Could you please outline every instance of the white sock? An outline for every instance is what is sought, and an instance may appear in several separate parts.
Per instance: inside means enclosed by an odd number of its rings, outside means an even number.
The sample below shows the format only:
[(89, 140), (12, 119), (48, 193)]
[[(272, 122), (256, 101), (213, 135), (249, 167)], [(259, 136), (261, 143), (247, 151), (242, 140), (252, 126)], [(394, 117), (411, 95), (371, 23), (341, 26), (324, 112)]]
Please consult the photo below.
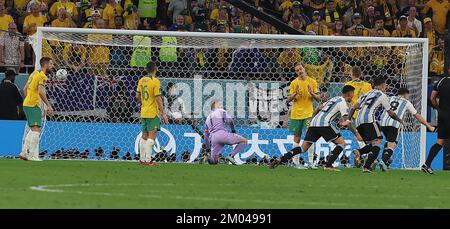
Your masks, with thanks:
[(314, 166), (315, 162), (314, 164), (314, 145), (315, 144), (311, 145), (307, 151), (308, 153), (308, 161), (310, 165), (310, 166)]
[[(300, 160), (300, 154), (296, 154), (298, 155), (294, 155), (292, 159), (294, 164), (297, 165), (301, 164), (300, 163), (299, 158)], [(292, 144), (293, 148), (299, 147), (299, 143), (293, 142)]]
[(139, 149), (140, 161), (145, 161), (146, 150), (145, 148), (147, 140), (141, 138), (139, 142), (139, 146), (138, 144)]
[(155, 141), (152, 139), (147, 139), (146, 146), (146, 162), (150, 162), (152, 157), (153, 149), (153, 145), (154, 147)]
[(29, 156), (35, 159), (38, 159), (39, 157), (39, 148), (40, 134), (39, 132), (31, 131), (30, 130), (29, 147)]
[(20, 155), (24, 157), (28, 157), (29, 155), (28, 156), (28, 151), (30, 148), (31, 131), (32, 130), (29, 130), (26, 135), (23, 143), (22, 150)]

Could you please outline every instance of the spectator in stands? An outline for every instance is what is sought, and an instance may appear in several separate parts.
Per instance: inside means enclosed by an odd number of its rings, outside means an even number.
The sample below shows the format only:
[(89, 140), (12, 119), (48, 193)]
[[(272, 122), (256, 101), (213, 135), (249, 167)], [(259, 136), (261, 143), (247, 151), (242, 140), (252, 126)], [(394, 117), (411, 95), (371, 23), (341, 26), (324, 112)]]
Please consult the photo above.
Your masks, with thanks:
[(99, 19), (101, 19), (101, 14), (99, 10), (94, 10), (91, 12), (90, 21), (86, 22), (83, 26), (83, 28), (96, 28), (96, 21)]
[(8, 33), (2, 33), (0, 36), (0, 67), (4, 67), (14, 69), (17, 73), (24, 65), (25, 52), (24, 49), (24, 42), (20, 35), (17, 32), (17, 25), (13, 22), (8, 25)]
[(339, 20), (340, 21), (336, 21), (334, 27), (330, 31), (330, 35), (337, 36), (346, 36), (347, 34), (344, 26), (343, 21)]
[(43, 1), (36, 0), (32, 0), (28, 2), (27, 6), (26, 11), (28, 14), (31, 13), (31, 5), (36, 4), (40, 6), (40, 10), (43, 15), (46, 16), (48, 11), (48, 9), (47, 4)]
[(418, 16), (416, 7), (409, 7), (408, 16), (407, 18), (408, 26), (414, 30), (416, 34), (416, 37), (421, 37), (422, 35), (422, 25), (421, 21), (416, 18)]
[(306, 25), (302, 23), (304, 23), (304, 22), (301, 17), (297, 16), (293, 16), (295, 17), (292, 17), (290, 23), (289, 21), (289, 26), (302, 33), (303, 34), (305, 34), (305, 31), (302, 29), (306, 27)]
[(23, 100), (18, 88), (14, 83), (16, 74), (16, 72), (12, 70), (7, 70), (5, 73), (5, 78), (1, 81), (0, 86), (0, 120), (17, 120), (23, 118), (22, 104)]
[[(199, 1), (195, 8), (194, 8), (192, 13), (193, 15), (193, 31), (200, 31), (198, 30), (204, 31), (208, 31), (209, 29), (209, 23), (208, 19), (207, 10), (204, 5), (204, 2)], [(240, 20), (238, 24), (234, 25), (234, 28), (235, 32), (241, 32), (242, 27), (241, 20)], [(235, 28), (239, 25), (239, 30)], [(249, 14), (250, 16), (250, 23), (251, 21), (251, 14)]]
[(277, 10), (281, 12), (283, 14), (288, 11), (290, 10), (290, 9), (293, 5), (293, 4), (292, 0), (281, 0), (282, 3), (279, 6)]
[(0, 30), (3, 30), (1, 31), (0, 32), (1, 35), (2, 31), (7, 31), (8, 29), (8, 25), (13, 22), (15, 21), (13, 19), (10, 15), (6, 14), (6, 10), (3, 4), (0, 4)]
[(40, 12), (40, 6), (37, 4), (32, 4), (31, 7), (31, 14), (25, 17), (23, 27), (23, 33), (30, 35), (32, 35), (37, 31), (37, 27), (41, 26), (42, 27), (47, 20), (45, 16), (43, 16)]
[(121, 16), (123, 12), (123, 8), (114, 0), (108, 0), (108, 4), (107, 2), (105, 9), (104, 7), (102, 18), (105, 22), (106, 24), (106, 28), (112, 28), (110, 29), (116, 28), (115, 21), (115, 17), (117, 16)]
[(385, 21), (385, 28), (390, 32), (392, 32), (395, 28), (396, 20), (396, 16), (399, 11), (399, 10), (397, 6), (396, 0), (383, 0), (379, 6), (377, 8), (381, 15), (380, 16), (384, 17)]
[[(107, 68), (110, 61), (110, 47), (102, 45), (97, 45), (92, 47), (89, 47), (88, 52), (88, 58), (87, 62), (90, 67), (92, 67), (92, 71), (89, 73), (99, 76), (107, 76)], [(87, 38), (87, 42), (112, 42), (112, 34), (89, 34)], [(102, 19), (97, 19), (93, 28), (100, 29), (106, 29), (106, 22)]]
[(431, 52), (431, 51), (436, 44), (437, 37), (438, 37), (435, 30), (434, 31), (433, 23), (431, 19), (431, 18), (428, 17), (424, 19), (424, 31), (423, 36), (424, 38), (428, 38), (429, 44), (429, 52)]
[[(15, 22), (18, 22), (19, 20), (19, 11), (15, 8), (14, 1), (15, 0), (6, 0), (5, 3), (5, 14), (7, 14), (11, 16)], [(2, 5), (1, 3), (0, 5)]]
[(114, 20), (115, 20), (115, 26), (117, 26), (113, 29), (124, 29), (124, 25), (123, 18), (122, 16), (116, 16)]
[(301, 56), (299, 50), (295, 48), (287, 48), (281, 52), (278, 58), (278, 64), (283, 68), (285, 72), (292, 72), (292, 69), (294, 69), (295, 65), (301, 62)]
[(51, 24), (52, 27), (64, 27), (68, 28), (72, 27), (76, 27), (76, 24), (75, 24), (70, 16), (64, 8), (60, 8), (58, 11), (58, 14), (57, 19), (53, 20)]
[(244, 33), (252, 33), (253, 28), (252, 21), (252, 15), (249, 13), (244, 13), (243, 25), (242, 23), (241, 28), (241, 32)]
[(67, 44), (64, 46), (63, 53), (63, 57), (64, 65), (69, 67), (70, 69), (67, 70), (74, 72), (72, 73), (80, 72), (83, 67), (85, 66), (87, 58), (87, 51), (86, 47), (81, 44), (74, 43), (72, 44)]
[[(90, 6), (84, 12), (85, 16), (84, 14), (85, 20), (84, 18), (83, 22), (86, 21), (86, 23), (91, 22), (92, 22), (92, 17), (94, 12), (99, 13), (100, 17), (102, 14), (104, 9), (102, 5), (102, 1), (100, 0), (91, 0), (89, 4)], [(91, 26), (90, 28), (92, 28)]]
[(69, 1), (71, 0), (59, 0), (52, 5), (49, 11), (50, 16), (53, 20), (54, 19), (57, 17), (58, 10), (62, 8), (66, 10), (69, 15), (71, 16), (73, 21), (78, 22), (78, 18), (79, 14), (76, 6), (75, 3), (71, 2)]
[(185, 17), (182, 15), (178, 15), (175, 22), (169, 29), (169, 31), (187, 31), (188, 29), (187, 25), (185, 23)]
[(374, 28), (375, 26), (375, 8), (373, 6), (369, 6), (366, 11), (366, 14), (363, 22), (362, 25), (364, 25), (365, 28), (369, 29), (369, 30)]
[(349, 34), (351, 36), (368, 36), (368, 30), (361, 24), (362, 22), (362, 18), (360, 13), (355, 13), (353, 17), (353, 19), (352, 26), (347, 29), (347, 34)]
[[(371, 36), (384, 37), (390, 37), (390, 32), (384, 28), (384, 18), (381, 16), (377, 16), (375, 19), (375, 25), (373, 29), (369, 31)], [(383, 35), (379, 34), (381, 30), (382, 32), (383, 30)]]
[(393, 31), (392, 34), (393, 37), (406, 37), (415, 38), (416, 36), (415, 31), (408, 26), (407, 17), (403, 15), (402, 15), (399, 20), (399, 25), (396, 30)]
[(329, 35), (328, 28), (326, 25), (322, 24), (321, 19), (320, 13), (319, 11), (315, 11), (313, 12), (312, 23), (306, 27), (306, 32), (312, 31), (317, 35)]
[(168, 7), (167, 16), (168, 14), (169, 19), (172, 19), (172, 23), (176, 23), (177, 17), (179, 15), (185, 15), (187, 10), (187, 0), (171, 0)]
[[(140, 22), (140, 17), (138, 12), (138, 8), (134, 5), (130, 4), (125, 8), (125, 12), (123, 14), (123, 28), (125, 29), (136, 30), (139, 28)], [(147, 19), (145, 20), (152, 22), (149, 24), (155, 24), (156, 15), (153, 19), (153, 10), (150, 9), (149, 14), (144, 16), (149, 16), (144, 18)]]
[(435, 30), (440, 34), (444, 34), (445, 32), (445, 28), (450, 25), (446, 25), (446, 23), (447, 15), (450, 9), (450, 2), (447, 0), (430, 0), (425, 6), (423, 10), (423, 14), (430, 15), (430, 9), (432, 14), (432, 19), (435, 26)]
[(327, 29), (332, 30), (333, 27), (334, 29), (335, 22), (340, 20), (341, 16), (337, 10), (336, 9), (334, 0), (325, 0), (325, 7), (321, 12), (321, 17), (323, 21), (324, 19), (325, 25), (329, 28)]
[(286, 11), (283, 15), (283, 20), (288, 22), (291, 21), (292, 18), (296, 16), (300, 17), (302, 22), (305, 26), (301, 29), (305, 29), (305, 27), (311, 23), (311, 21), (310, 19), (304, 12), (302, 4), (298, 1), (294, 1), (292, 6), (291, 9), (292, 10)]
[(445, 73), (444, 70), (444, 65), (445, 57), (444, 53), (445, 49), (445, 44), (444, 39), (440, 38), (439, 37), (437, 44), (431, 51), (429, 57), (429, 63), (430, 75), (433, 76), (443, 77)]

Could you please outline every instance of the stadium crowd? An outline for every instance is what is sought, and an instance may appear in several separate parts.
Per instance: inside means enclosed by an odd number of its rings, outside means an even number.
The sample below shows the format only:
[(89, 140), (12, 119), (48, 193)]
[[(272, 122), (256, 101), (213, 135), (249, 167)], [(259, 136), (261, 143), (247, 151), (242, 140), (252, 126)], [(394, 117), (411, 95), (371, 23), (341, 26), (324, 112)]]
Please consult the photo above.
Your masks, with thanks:
[[(0, 44), (0, 67), (13, 66), (18, 70), (27, 65), (33, 64), (33, 57), (31, 47), (24, 44), (23, 37), (11, 35), (19, 32), (27, 36), (35, 34), (37, 26), (97, 28), (155, 30), (240, 33), (280, 34), (274, 26), (255, 17), (250, 13), (242, 11), (224, 0), (69, 0), (1, 0), (0, 5), (0, 30), (12, 33), (2, 33)], [(301, 1), (285, 0), (245, 0), (258, 9), (278, 18), (303, 34), (330, 36), (366, 36), (389, 37), (424, 37), (429, 39), (430, 61), (430, 74), (435, 75), (444, 75), (444, 37), (450, 4), (449, 0), (305, 0)]]

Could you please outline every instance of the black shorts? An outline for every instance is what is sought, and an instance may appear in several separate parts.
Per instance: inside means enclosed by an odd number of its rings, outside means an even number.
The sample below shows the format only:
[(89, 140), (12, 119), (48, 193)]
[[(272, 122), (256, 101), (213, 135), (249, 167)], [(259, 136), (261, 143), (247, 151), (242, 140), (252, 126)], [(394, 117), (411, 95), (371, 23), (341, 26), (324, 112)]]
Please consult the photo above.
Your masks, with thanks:
[(438, 139), (448, 139), (450, 136), (450, 118), (449, 116), (450, 114), (446, 114), (438, 113), (438, 123), (437, 127)]
[(364, 142), (372, 141), (380, 139), (382, 139), (382, 135), (380, 131), (380, 128), (377, 122), (372, 122), (374, 123), (366, 123), (360, 124), (357, 128), (358, 131), (362, 138)]
[(309, 127), (306, 133), (304, 141), (312, 143), (314, 143), (319, 139), (322, 137), (324, 138), (326, 142), (334, 141), (335, 140), (341, 136), (341, 135), (338, 130), (333, 129), (335, 128), (329, 127)]
[(381, 130), (385, 137), (387, 142), (396, 143), (398, 143), (398, 133), (399, 129), (395, 127), (389, 126), (383, 126), (382, 125)]

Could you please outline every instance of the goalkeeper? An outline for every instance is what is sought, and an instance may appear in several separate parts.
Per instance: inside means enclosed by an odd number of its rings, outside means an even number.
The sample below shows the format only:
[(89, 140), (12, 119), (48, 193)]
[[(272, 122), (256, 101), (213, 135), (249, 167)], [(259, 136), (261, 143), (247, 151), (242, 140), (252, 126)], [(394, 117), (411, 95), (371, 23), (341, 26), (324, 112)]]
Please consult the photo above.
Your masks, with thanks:
[[(207, 152), (212, 148), (212, 153), (208, 163), (213, 164), (217, 164), (219, 156), (222, 150), (225, 145), (233, 145), (237, 144), (230, 155), (225, 159), (234, 165), (238, 165), (237, 164), (233, 157), (243, 149), (244, 149), (247, 144), (247, 140), (243, 137), (234, 133), (236, 132), (232, 118), (228, 114), (222, 107), (221, 102), (215, 100), (211, 105), (211, 112), (207, 118), (205, 122), (205, 132), (204, 139)], [(231, 133), (227, 131), (227, 126), (229, 126), (231, 130)]]

